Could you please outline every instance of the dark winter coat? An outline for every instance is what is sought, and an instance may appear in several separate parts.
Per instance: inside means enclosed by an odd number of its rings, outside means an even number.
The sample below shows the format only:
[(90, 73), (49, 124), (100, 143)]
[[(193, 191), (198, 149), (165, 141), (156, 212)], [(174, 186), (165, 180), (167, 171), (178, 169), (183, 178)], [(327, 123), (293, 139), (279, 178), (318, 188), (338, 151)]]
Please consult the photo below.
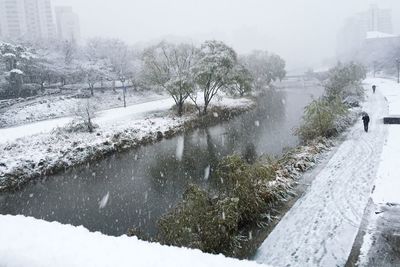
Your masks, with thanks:
[(370, 118), (368, 114), (365, 114), (362, 118), (364, 125), (368, 125), (370, 121)]

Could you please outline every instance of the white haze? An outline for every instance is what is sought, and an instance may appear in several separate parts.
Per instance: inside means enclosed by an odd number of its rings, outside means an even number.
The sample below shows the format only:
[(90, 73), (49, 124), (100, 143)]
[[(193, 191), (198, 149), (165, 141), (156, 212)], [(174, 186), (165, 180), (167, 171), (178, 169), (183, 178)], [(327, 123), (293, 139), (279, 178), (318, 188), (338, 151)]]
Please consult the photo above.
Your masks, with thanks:
[(210, 38), (222, 40), (235, 48), (239, 53), (245, 53), (255, 49), (261, 49), (275, 52), (284, 57), (290, 70), (299, 67), (314, 66), (325, 59), (334, 57), (335, 53), (337, 32), (346, 18), (358, 12), (368, 9), (372, 3), (376, 3), (382, 8), (392, 7), (395, 33), (399, 32), (400, 0), (246, 0), (98, 0), (53, 0), (54, 5), (71, 4), (81, 20), (82, 35), (87, 38), (99, 36), (119, 38), (131, 44), (153, 42), (164, 38), (176, 40), (186, 40), (197, 43)]

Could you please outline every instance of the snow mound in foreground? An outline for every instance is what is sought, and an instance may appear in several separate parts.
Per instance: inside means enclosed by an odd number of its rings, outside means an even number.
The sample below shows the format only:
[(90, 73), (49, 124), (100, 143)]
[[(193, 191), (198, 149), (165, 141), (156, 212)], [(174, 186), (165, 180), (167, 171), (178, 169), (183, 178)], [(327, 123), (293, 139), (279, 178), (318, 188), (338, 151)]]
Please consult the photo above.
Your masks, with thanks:
[(141, 241), (133, 237), (122, 236), (118, 237), (107, 236), (98, 232), (92, 233), (83, 227), (77, 227), (69, 225), (63, 225), (57, 222), (48, 222), (24, 216), (0, 216), (0, 266), (12, 267), (17, 266), (43, 267), (50, 266), (94, 266), (98, 267), (105, 266), (138, 266), (142, 267), (151, 266), (176, 267), (183, 266), (197, 267), (204, 266), (210, 267), (215, 266), (221, 267), (226, 266), (233, 267), (262, 266), (252, 262), (227, 258), (221, 255), (206, 254), (196, 250), (163, 246), (159, 244)]

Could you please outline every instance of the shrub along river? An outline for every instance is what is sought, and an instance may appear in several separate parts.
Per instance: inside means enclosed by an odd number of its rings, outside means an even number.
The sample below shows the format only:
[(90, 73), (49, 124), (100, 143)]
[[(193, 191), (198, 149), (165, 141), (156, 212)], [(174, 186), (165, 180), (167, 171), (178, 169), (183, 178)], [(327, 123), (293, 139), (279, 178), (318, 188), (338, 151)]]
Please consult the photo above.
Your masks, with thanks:
[[(182, 194), (189, 183), (197, 184), (210, 190), (215, 188), (213, 169), (222, 157), (235, 153), (241, 154), (250, 159), (258, 155), (265, 154), (280, 156), (284, 149), (298, 145), (298, 139), (293, 134), (293, 129), (299, 125), (305, 107), (312, 99), (320, 96), (324, 89), (315, 81), (305, 81), (301, 78), (292, 78), (277, 84), (277, 89), (257, 98), (257, 107), (253, 110), (237, 117), (228, 122), (216, 126), (194, 130), (179, 136), (108, 157), (100, 161), (70, 169), (65, 172), (50, 176), (28, 184), (19, 192), (0, 194), (0, 214), (21, 214), (46, 220), (76, 225), (83, 225), (91, 231), (99, 231), (105, 234), (118, 236), (127, 233), (128, 228), (135, 228), (151, 238), (157, 234), (157, 219), (176, 205), (182, 198)], [(179, 152), (183, 147), (183, 154)]]

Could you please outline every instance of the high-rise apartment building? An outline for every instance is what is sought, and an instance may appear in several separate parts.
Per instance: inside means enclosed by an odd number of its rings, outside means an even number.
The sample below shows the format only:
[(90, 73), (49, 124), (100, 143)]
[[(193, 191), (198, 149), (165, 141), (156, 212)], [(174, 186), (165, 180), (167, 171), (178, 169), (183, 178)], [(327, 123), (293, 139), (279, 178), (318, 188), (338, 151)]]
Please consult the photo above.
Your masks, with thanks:
[(79, 18), (77, 14), (73, 12), (73, 11), (72, 7), (64, 6), (56, 6), (55, 10), (57, 25), (58, 38), (62, 40), (70, 41), (74, 41), (78, 42), (80, 38), (80, 29)]
[(47, 39), (52, 39), (56, 37), (56, 31), (53, 19), (53, 16), (51, 2), (50, 0), (25, 0), (25, 8), (27, 27), (28, 33), (28, 37), (32, 39), (40, 39), (38, 38)]
[(368, 11), (363, 12), (359, 13), (352, 17), (346, 20), (345, 25), (339, 33), (337, 37), (337, 52), (340, 57), (346, 57), (354, 53), (358, 49), (362, 46), (368, 35), (368, 33), (374, 32), (379, 33), (391, 34), (393, 31), (392, 17), (390, 9), (379, 9), (377, 5), (372, 5)]
[(25, 0), (0, 0), (0, 18), (1, 36), (9, 38), (16, 38), (21, 37), (26, 35), (27, 31), (27, 25), (25, 17)]
[(366, 32), (380, 32), (387, 33), (391, 34), (393, 31), (392, 14), (390, 9), (379, 9), (377, 5), (372, 5), (368, 11), (358, 14), (359, 19), (362, 27), (362, 30)]
[(19, 38), (35, 40), (38, 39), (52, 39), (56, 37), (56, 32), (54, 24), (51, 4), (51, 0), (0, 0), (0, 37), (14, 39)]

